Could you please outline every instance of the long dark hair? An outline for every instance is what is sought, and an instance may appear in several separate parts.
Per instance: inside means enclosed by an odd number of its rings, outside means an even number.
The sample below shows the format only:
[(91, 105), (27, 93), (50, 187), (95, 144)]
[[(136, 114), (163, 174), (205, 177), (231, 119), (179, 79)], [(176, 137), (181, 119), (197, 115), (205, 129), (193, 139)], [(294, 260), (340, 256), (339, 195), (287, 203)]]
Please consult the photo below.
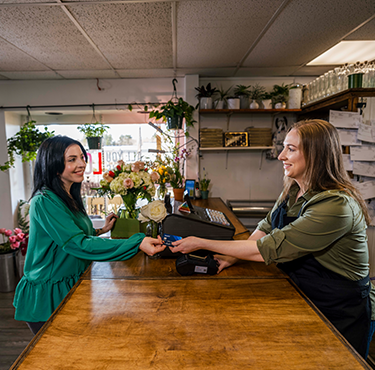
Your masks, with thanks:
[(87, 154), (81, 143), (66, 136), (58, 135), (45, 140), (39, 148), (36, 160), (34, 172), (32, 198), (39, 191), (46, 187), (59, 196), (73, 213), (80, 212), (86, 214), (80, 193), (81, 189), (81, 183), (73, 183), (70, 189), (70, 197), (64, 188), (63, 183), (60, 177), (65, 168), (65, 152), (70, 145), (78, 145), (81, 149), (87, 163)]
[[(307, 190), (314, 191), (323, 191), (337, 189), (345, 192), (356, 200), (361, 207), (367, 224), (371, 222), (366, 205), (362, 197), (356, 188), (352, 184), (348, 174), (344, 167), (340, 141), (338, 132), (334, 126), (328, 122), (323, 120), (315, 119), (311, 120), (301, 121), (294, 124), (288, 131), (295, 130), (299, 137), (306, 164), (306, 171), (304, 175), (304, 179)], [(285, 176), (284, 183), (283, 197), (285, 199), (294, 181), (294, 180)]]

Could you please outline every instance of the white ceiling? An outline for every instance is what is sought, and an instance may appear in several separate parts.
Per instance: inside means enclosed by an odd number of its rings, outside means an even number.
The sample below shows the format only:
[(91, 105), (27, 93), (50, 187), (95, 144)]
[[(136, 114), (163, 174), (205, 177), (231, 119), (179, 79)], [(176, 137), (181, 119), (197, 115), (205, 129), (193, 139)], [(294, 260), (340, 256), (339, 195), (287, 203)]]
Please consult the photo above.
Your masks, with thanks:
[(306, 67), (307, 63), (342, 40), (375, 40), (375, 0), (188, 0), (168, 1), (152, 0), (146, 1), (128, 0), (84, 0), (40, 2), (36, 0), (0, 0), (0, 79), (92, 79), (160, 77), (179, 77), (188, 74), (198, 74), (203, 77), (301, 76), (315, 76), (327, 71), (332, 66)]

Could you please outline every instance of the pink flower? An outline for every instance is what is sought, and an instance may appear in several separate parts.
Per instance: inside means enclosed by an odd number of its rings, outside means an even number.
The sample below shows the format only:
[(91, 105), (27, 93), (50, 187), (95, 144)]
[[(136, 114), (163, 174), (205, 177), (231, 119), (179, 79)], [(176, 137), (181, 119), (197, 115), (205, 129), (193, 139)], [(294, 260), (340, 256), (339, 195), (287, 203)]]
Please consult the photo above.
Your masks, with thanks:
[(152, 172), (150, 175), (151, 181), (155, 182), (159, 180), (160, 176), (157, 172)]
[(132, 172), (138, 172), (140, 171), (140, 167), (138, 163), (140, 162), (136, 162), (132, 164), (131, 167)]
[(141, 161), (138, 161), (134, 163), (138, 164), (140, 170), (144, 170), (145, 166), (145, 163)]
[(126, 178), (123, 182), (123, 184), (125, 188), (130, 189), (134, 187), (134, 183), (132, 179), (128, 178)]
[(9, 236), (9, 240), (11, 243), (15, 243), (17, 241), (17, 237), (15, 236)]
[(16, 238), (17, 238), (18, 241), (23, 241), (23, 240), (25, 236), (25, 234), (21, 232), (22, 233), (18, 233)]
[(118, 166), (121, 166), (121, 169), (124, 165), (126, 163), (122, 160), (119, 160), (117, 163)]
[(12, 234), (12, 230), (5, 230), (4, 234), (7, 236), (13, 235)]
[(14, 250), (19, 248), (20, 244), (20, 242), (14, 242), (16, 243), (11, 243), (11, 248)]
[(16, 234), (22, 233), (22, 230), (18, 228), (15, 228), (14, 231), (15, 235)]
[(6, 229), (4, 228), (0, 228), (0, 232), (1, 234), (5, 234)]

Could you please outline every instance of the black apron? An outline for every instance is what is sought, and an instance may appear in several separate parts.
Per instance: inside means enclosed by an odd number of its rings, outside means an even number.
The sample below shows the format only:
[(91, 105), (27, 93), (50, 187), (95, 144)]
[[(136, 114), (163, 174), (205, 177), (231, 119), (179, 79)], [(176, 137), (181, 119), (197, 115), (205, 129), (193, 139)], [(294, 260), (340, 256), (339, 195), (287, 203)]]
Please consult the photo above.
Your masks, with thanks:
[[(371, 304), (369, 295), (371, 288), (369, 276), (358, 281), (352, 281), (326, 268), (316, 261), (312, 254), (308, 255), (286, 263), (278, 263), (278, 267), (286, 273), (317, 307), (324, 315), (338, 330), (357, 351), (360, 355), (364, 357), (366, 352), (371, 320)], [(271, 214), (272, 225), (272, 229), (276, 228), (281, 229), (299, 217), (302, 209), (302, 207), (297, 217), (288, 217), (286, 211), (287, 199)]]

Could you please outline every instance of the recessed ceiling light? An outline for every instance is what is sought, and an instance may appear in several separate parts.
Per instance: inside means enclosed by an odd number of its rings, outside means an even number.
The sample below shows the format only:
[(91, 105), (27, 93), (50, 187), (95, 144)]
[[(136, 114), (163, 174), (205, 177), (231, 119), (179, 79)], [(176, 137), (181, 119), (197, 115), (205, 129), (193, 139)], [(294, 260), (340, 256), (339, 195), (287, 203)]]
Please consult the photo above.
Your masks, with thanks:
[(59, 112), (45, 112), (45, 114), (50, 115), (63, 115), (63, 113)]
[(370, 40), (368, 41), (343, 41), (339, 43), (307, 64), (308, 66), (315, 65), (342, 65), (346, 63), (354, 63), (358, 61), (362, 62), (367, 61), (371, 61), (375, 59), (375, 41)]

